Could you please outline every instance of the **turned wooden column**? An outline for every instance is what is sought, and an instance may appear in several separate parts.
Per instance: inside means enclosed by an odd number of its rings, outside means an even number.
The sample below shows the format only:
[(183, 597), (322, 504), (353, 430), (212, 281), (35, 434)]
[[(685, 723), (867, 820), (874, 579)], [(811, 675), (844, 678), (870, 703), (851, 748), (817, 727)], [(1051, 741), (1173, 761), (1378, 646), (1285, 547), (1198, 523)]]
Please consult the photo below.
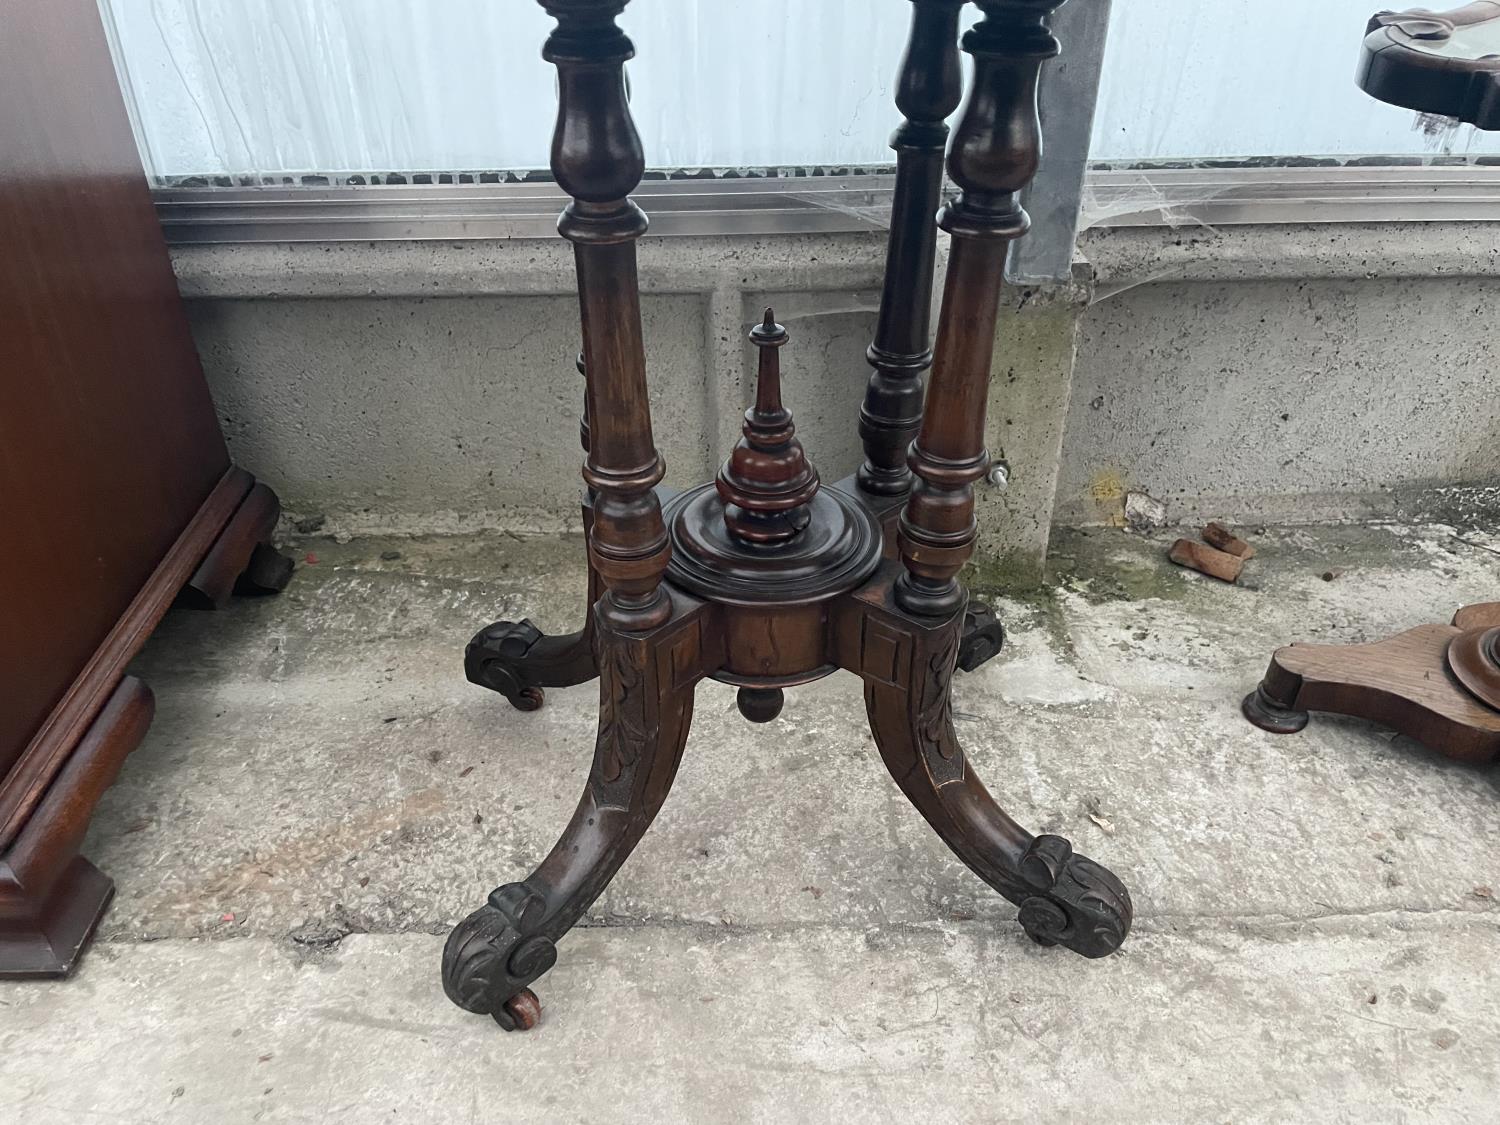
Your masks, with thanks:
[(866, 353), (872, 372), (860, 414), (859, 429), (866, 457), (856, 476), (861, 489), (872, 494), (897, 496), (909, 490), (912, 478), (906, 463), (908, 449), (920, 426), (923, 406), (922, 375), (931, 366), (930, 315), (936, 244), (935, 216), (941, 201), (943, 161), (949, 131), (945, 121), (959, 105), (963, 83), (957, 47), (959, 15), (965, 0), (913, 0), (913, 22), (896, 89), (896, 103), (904, 119), (890, 141), (897, 154), (897, 174), (882, 296), (874, 340)]
[(972, 553), (976, 536), (973, 485), (984, 477), (990, 460), (984, 443), (987, 395), (1003, 271), (1009, 243), (1024, 234), (1030, 222), (1017, 197), (1036, 172), (1042, 148), (1036, 94), (1042, 63), (1060, 50), (1045, 21), (1063, 0), (980, 0), (983, 19), (963, 37), (963, 48), (974, 58), (974, 79), (949, 152), (948, 171), (961, 193), (943, 209), (938, 224), (952, 236), (932, 371), (921, 426), (907, 462), (917, 478), (899, 523), (898, 544), (905, 570), (895, 589), (898, 603), (909, 612), (936, 616), (956, 611), (966, 599), (956, 577)]
[(593, 493), (593, 525), (589, 535), (590, 560), (606, 588), (598, 611), (612, 626), (638, 631), (665, 622), (671, 609), (660, 582), (671, 551), (654, 486), (664, 477), (664, 464), (654, 445), (648, 402), (634, 241), (647, 229), (647, 217), (628, 197), (644, 173), (644, 153), (628, 108), (622, 65), (635, 54), (631, 41), (614, 22), (629, 0), (539, 0), (558, 23), (544, 46), (543, 57), (556, 65), (559, 78), (559, 112), (550, 155), (553, 175), (572, 199), (559, 220), (558, 231), (574, 244), (582, 323), (588, 451), (582, 476)]

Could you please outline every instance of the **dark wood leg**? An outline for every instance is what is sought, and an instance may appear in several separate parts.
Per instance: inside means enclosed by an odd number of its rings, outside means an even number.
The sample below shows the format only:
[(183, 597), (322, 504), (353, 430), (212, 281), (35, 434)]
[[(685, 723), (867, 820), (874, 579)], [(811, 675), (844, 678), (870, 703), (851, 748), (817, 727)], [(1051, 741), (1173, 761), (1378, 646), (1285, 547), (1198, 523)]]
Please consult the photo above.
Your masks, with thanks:
[(635, 244), (648, 225), (644, 214), (629, 198), (644, 173), (644, 152), (630, 116), (623, 69), (635, 47), (614, 21), (628, 0), (539, 0), (557, 23), (542, 52), (558, 69), (559, 110), (552, 149), (552, 172), (571, 200), (559, 220), (559, 233), (574, 244), (586, 384), (587, 454), (583, 471), (593, 510), (588, 539), (590, 563), (604, 589), (592, 609), (601, 688), (600, 729), (590, 784), (564, 836), (538, 870), (525, 881), (496, 889), (488, 903), (455, 928), (445, 949), (443, 976), (449, 998), (469, 1010), (489, 1013), (507, 1029), (530, 1027), (540, 1010), (527, 986), (555, 963), (555, 943), (597, 897), (649, 825), (669, 789), (689, 726), (693, 684), (704, 673), (700, 632), (703, 604), (674, 594), (661, 582), (671, 551), (656, 486), (666, 471), (653, 440), (645, 368)]
[[(521, 711), (534, 711), (544, 703), (544, 687), (573, 686), (597, 678), (593, 639), (593, 608), (603, 591), (597, 570), (590, 564), (588, 574), (588, 592), (582, 629), (566, 635), (546, 636), (527, 618), (519, 622), (498, 621), (479, 631), (466, 647), (464, 660), (466, 677), (472, 683), (503, 694), (511, 704)], [(588, 398), (585, 394), (579, 429), (580, 444), (586, 456), (591, 448)], [(593, 530), (593, 496), (586, 492), (582, 505), (582, 524), (586, 542)], [(586, 360), (581, 352), (575, 362), (579, 374), (586, 377)]]
[(593, 649), (593, 631), (591, 625), (569, 634), (553, 636), (543, 635), (528, 618), (519, 622), (499, 621), (478, 632), (465, 649), (464, 664), (466, 677), (472, 683), (500, 693), (519, 711), (534, 711), (541, 707), (545, 698), (544, 688), (571, 686), (588, 682), (598, 675)]
[[(991, 606), (970, 596), (967, 602), (958, 665), (964, 672), (973, 672), (1002, 651), (1006, 637), (1005, 629)], [(898, 520), (905, 503), (905, 494), (892, 496), (861, 492), (857, 478), (849, 477), (832, 486), (850, 495), (861, 495), (879, 519), (884, 538), (882, 554), (887, 559), (898, 559)]]
[(932, 369), (921, 425), (908, 457), (915, 479), (898, 525), (898, 545), (904, 568), (895, 593), (903, 609), (915, 614), (944, 618), (963, 609), (967, 597), (956, 578), (971, 555), (977, 536), (973, 487), (985, 474), (990, 460), (985, 445), (986, 408), (1001, 285), (1009, 244), (1028, 230), (1029, 221), (1018, 196), (1036, 173), (1041, 141), (1036, 98), (1041, 65), (1060, 50), (1045, 21), (1062, 0), (978, 0), (983, 18), (963, 36), (963, 48), (974, 60), (974, 83), (949, 149), (948, 172), (961, 191), (943, 210), (938, 224), (952, 236)]
[[(1045, 21), (1060, 0), (998, 0), (979, 3), (984, 18), (964, 36), (963, 47), (975, 60), (974, 89), (959, 122), (948, 160), (949, 175), (962, 191), (944, 210), (938, 224), (953, 235), (930, 385), (908, 464), (915, 479), (898, 522), (897, 541), (904, 568), (896, 593), (902, 607), (911, 613), (942, 617), (965, 607), (967, 598), (956, 579), (976, 540), (973, 486), (985, 473), (989, 460), (984, 444), (986, 405), (1000, 289), (1009, 243), (1024, 234), (1029, 224), (1018, 195), (1035, 173), (1041, 147), (1035, 95), (1042, 65), (1060, 49)], [(970, 672), (999, 652), (1005, 635), (991, 608), (975, 602), (967, 618), (959, 664)], [(914, 34), (913, 55), (922, 40)], [(860, 484), (870, 476), (868, 463)]]
[(271, 541), (280, 513), (279, 501), (272, 489), (258, 482), (251, 488), (180, 594), (181, 603), (195, 608), (222, 609), (233, 594), (254, 595), (277, 593), (286, 587), (293, 571), (293, 561), (277, 551)]
[(79, 853), (94, 806), (115, 778), (125, 757), (139, 744), (149, 725), (154, 707), (150, 690), (139, 679), (124, 677), (12, 844), (0, 856), (0, 978), (57, 977), (69, 974), (113, 895), (113, 882)]
[(552, 174), (572, 199), (558, 221), (559, 234), (573, 243), (580, 309), (589, 447), (582, 473), (594, 508), (589, 540), (590, 562), (605, 587), (598, 604), (601, 619), (626, 630), (648, 630), (665, 622), (671, 609), (661, 582), (671, 552), (656, 487), (666, 470), (654, 443), (646, 376), (635, 243), (648, 227), (646, 215), (629, 197), (645, 171), (644, 151), (630, 115), (623, 67), (634, 54), (633, 42), (613, 21), (629, 0), (539, 0), (558, 23), (544, 46), (543, 56), (558, 68), (559, 109), (552, 147)]
[[(498, 621), (479, 631), (467, 645), (464, 656), (465, 675), (470, 682), (500, 693), (517, 709), (532, 712), (544, 704), (544, 687), (563, 687), (586, 683), (598, 675), (594, 651), (593, 608), (603, 591), (597, 571), (590, 565), (584, 627), (566, 635), (546, 636), (528, 618), (518, 622)], [(582, 508), (585, 536), (591, 531), (593, 510), (586, 497)]]
[(491, 893), (487, 903), (459, 924), (448, 938), (443, 959), (443, 984), (450, 1000), (469, 1011), (491, 1015), (506, 1030), (526, 1029), (540, 1010), (528, 986), (556, 963), (555, 945), (603, 891), (648, 828), (668, 794), (689, 731), (695, 685), (705, 672), (703, 627), (707, 614), (702, 602), (673, 593), (668, 623), (650, 631), (628, 631), (609, 625), (597, 609), (596, 633), (600, 662), (600, 717), (594, 760), (585, 792), (563, 835), (537, 870), (523, 881), (502, 886)]
[(1500, 636), (1500, 603), (1487, 603), (1461, 609), (1451, 625), (1425, 625), (1373, 644), (1341, 646), (1292, 645), (1276, 650), (1262, 683), (1243, 700), (1242, 711), (1252, 724), (1272, 733), (1294, 733), (1306, 727), (1311, 710), (1368, 718), (1398, 731), (1455, 760), (1480, 764), (1500, 756), (1500, 669), (1494, 648)]
[(869, 497), (905, 497), (913, 481), (906, 462), (908, 449), (920, 426), (923, 408), (923, 373), (931, 366), (930, 311), (936, 252), (936, 215), (942, 200), (943, 159), (948, 135), (946, 120), (958, 107), (962, 94), (962, 79), (957, 46), (959, 17), (964, 0), (915, 0), (910, 34), (896, 89), (896, 103), (904, 118), (890, 142), (898, 158), (882, 296), (875, 335), (866, 356), (873, 369), (860, 413), (859, 428), (866, 457), (857, 474), (858, 487)]
[[(598, 677), (594, 648), (593, 606), (598, 603), (604, 588), (597, 571), (590, 564), (584, 627), (572, 633), (553, 636), (545, 635), (527, 618), (519, 622), (497, 621), (478, 632), (465, 648), (464, 665), (468, 681), (499, 693), (520, 711), (534, 711), (544, 704), (546, 687), (576, 686)], [(592, 530), (593, 506), (586, 497), (582, 508), (585, 536)], [(675, 491), (660, 486), (656, 490), (663, 504)]]
[(1001, 652), (1005, 639), (1005, 630), (994, 611), (988, 604), (970, 597), (966, 605), (958, 658), (958, 667), (965, 672), (972, 672)]
[(953, 852), (983, 880), (1019, 908), (1022, 927), (1037, 943), (1062, 945), (1088, 958), (1102, 957), (1120, 948), (1133, 920), (1131, 899), (1124, 885), (1102, 865), (1074, 852), (1068, 840), (1054, 835), (1032, 836), (995, 803), (965, 757), (952, 725), (950, 690), (961, 638), (962, 612), (938, 619), (901, 610), (893, 593), (897, 570), (888, 562), (872, 582), (837, 608), (839, 663), (863, 677), (870, 725), (883, 760), (903, 792)]

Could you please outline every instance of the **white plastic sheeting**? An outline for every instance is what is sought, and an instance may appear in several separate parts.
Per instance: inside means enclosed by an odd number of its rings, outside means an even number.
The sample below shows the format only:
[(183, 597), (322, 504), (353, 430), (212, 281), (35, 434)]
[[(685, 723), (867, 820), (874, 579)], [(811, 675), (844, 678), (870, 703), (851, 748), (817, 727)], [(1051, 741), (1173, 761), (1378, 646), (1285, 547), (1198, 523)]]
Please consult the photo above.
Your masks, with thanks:
[[(1091, 154), (1097, 160), (1209, 157), (1458, 153), (1500, 152), (1500, 135), (1480, 133), (1467, 126), (1432, 138), (1416, 127), (1416, 114), (1379, 103), (1358, 89), (1354, 81), (1366, 20), (1377, 10), (1419, 5), (1415, 0), (1182, 0), (1114, 0)], [(1462, 0), (1427, 0), (1438, 11), (1460, 6)]]
[[(148, 167), (157, 176), (531, 169), (545, 167), (554, 110), (552, 69), (538, 55), (551, 21), (532, 0), (103, 0)], [(637, 0), (623, 19), (642, 57), (630, 67), (633, 107), (652, 166), (720, 168), (868, 164), (890, 161), (887, 139), (896, 119), (890, 90), (911, 10), (902, 0)], [(1379, 105), (1355, 89), (1352, 79), (1363, 23), (1378, 0), (1115, 0), (1094, 141), (1095, 159), (1427, 152), (1433, 143), (1412, 128), (1412, 114)], [(1500, 151), (1500, 140), (1464, 131), (1448, 141), (1459, 151)]]
[[(546, 168), (555, 107), (554, 69), (539, 56), (552, 20), (531, 0), (107, 0), (150, 168), (158, 175)], [(746, 167), (884, 163), (892, 158), (886, 142), (896, 121), (890, 85), (902, 51), (910, 8), (900, 0), (856, 4), (840, 0), (767, 0), (730, 4), (692, 0), (639, 0), (623, 20), (641, 56), (629, 68), (634, 113), (653, 167)]]

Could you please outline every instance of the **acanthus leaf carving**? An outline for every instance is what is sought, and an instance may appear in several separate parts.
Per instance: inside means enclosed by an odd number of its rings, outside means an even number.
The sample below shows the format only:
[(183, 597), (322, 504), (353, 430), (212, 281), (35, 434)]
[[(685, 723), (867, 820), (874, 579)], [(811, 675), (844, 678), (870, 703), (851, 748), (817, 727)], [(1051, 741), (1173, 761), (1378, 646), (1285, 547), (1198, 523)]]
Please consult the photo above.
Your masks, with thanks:
[(926, 770), (938, 786), (961, 780), (964, 773), (964, 757), (952, 727), (951, 681), (955, 670), (960, 640), (960, 629), (956, 626), (945, 630), (944, 638), (924, 661), (920, 655), (916, 658), (919, 702), (914, 721), (918, 745)]
[(657, 732), (649, 720), (649, 702), (646, 697), (644, 671), (630, 643), (601, 640), (598, 661), (601, 671), (601, 707), (597, 740), (595, 773), (600, 807), (625, 808), (643, 748), (654, 743)]

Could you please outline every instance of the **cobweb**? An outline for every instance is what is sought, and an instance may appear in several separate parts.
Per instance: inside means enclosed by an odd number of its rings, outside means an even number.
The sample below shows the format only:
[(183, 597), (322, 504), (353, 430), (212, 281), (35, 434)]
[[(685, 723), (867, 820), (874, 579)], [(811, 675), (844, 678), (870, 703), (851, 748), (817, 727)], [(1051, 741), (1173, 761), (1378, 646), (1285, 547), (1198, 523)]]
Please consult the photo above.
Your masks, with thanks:
[(1423, 134), (1424, 147), (1430, 152), (1450, 156), (1456, 152), (1466, 153), (1471, 147), (1475, 131), (1471, 125), (1467, 127), (1457, 118), (1422, 112), (1414, 114), (1412, 130)]

